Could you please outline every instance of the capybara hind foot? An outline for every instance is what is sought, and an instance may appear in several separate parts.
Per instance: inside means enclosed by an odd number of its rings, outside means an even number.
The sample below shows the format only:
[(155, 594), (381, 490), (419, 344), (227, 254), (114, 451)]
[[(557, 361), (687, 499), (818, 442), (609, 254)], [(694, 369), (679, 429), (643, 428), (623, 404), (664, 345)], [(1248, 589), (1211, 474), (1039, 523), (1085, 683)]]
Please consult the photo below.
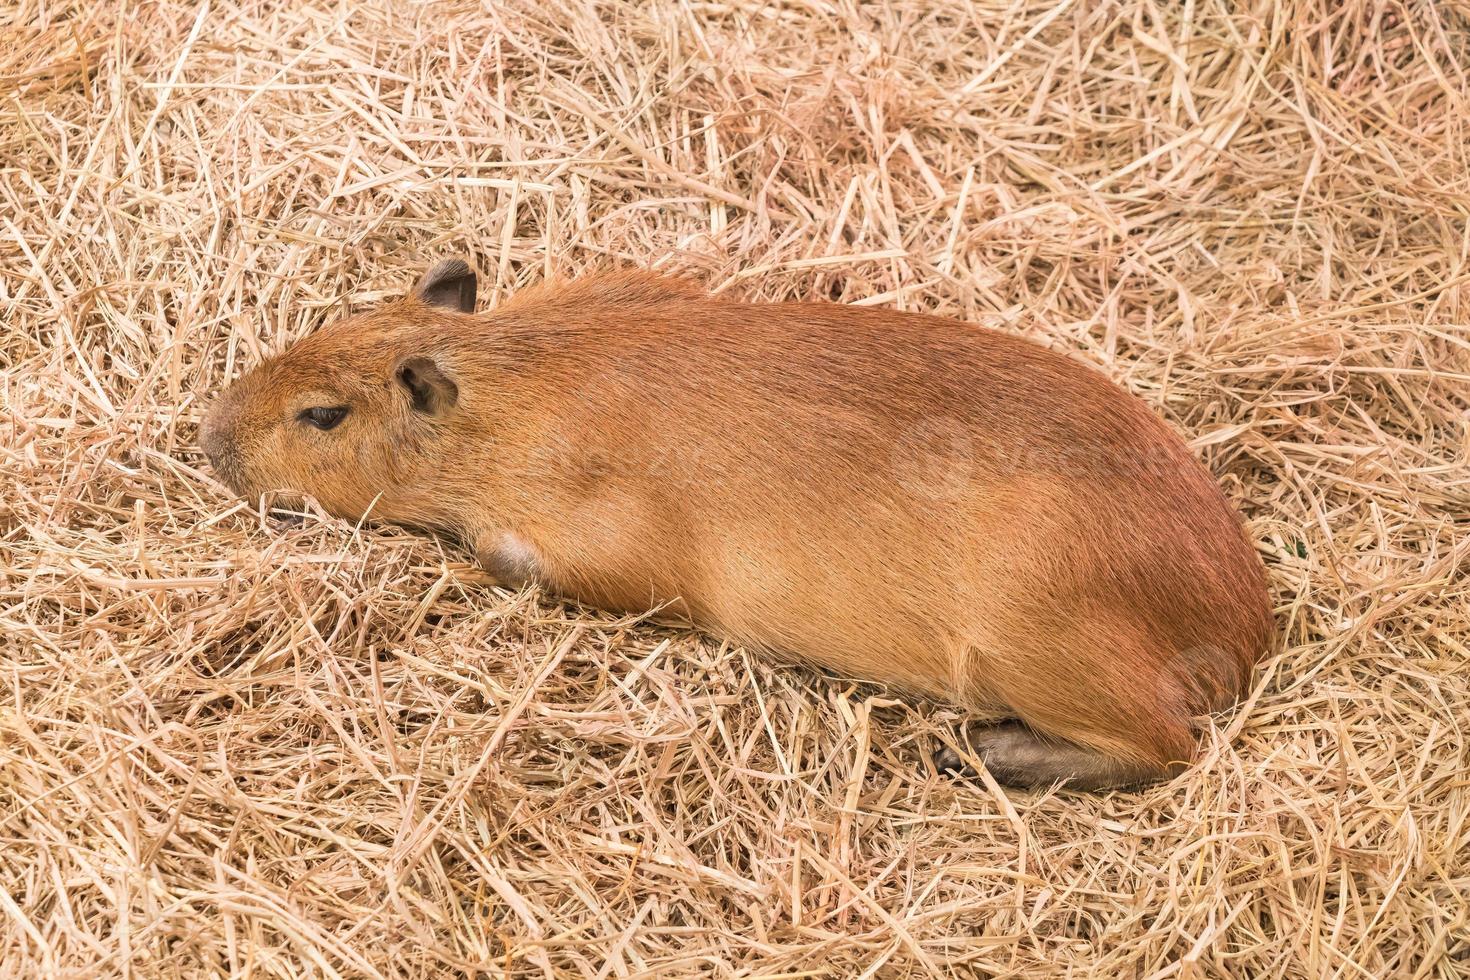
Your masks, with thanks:
[[(1016, 721), (971, 726), (967, 733), (969, 746), (999, 783), (1015, 787), (1035, 789), (1063, 783), (1070, 789), (1090, 791), (1131, 786), (1156, 780), (1171, 774), (1170, 767), (1127, 761), (1078, 744), (1045, 737)], [(959, 753), (945, 746), (934, 755), (934, 762), (939, 771), (956, 771), (963, 775), (974, 775), (974, 770)]]

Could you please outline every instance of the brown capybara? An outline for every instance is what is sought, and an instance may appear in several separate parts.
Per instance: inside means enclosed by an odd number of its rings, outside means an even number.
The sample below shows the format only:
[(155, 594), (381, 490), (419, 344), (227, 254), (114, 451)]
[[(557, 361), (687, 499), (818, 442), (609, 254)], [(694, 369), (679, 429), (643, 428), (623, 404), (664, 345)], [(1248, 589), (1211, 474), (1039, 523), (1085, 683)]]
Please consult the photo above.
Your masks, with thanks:
[(326, 327), (232, 384), (209, 412), (199, 439), (219, 475), (247, 499), (273, 491), (312, 496), (330, 513), (437, 531), (466, 542), (486, 569), (510, 586), (535, 581), (558, 594), (619, 612), (671, 607), (714, 634), (869, 680), (1016, 719), (973, 729), (970, 741), (995, 777), (1012, 784), (1096, 789), (1144, 782), (1178, 771), (1194, 753), (1191, 718), (1234, 703), (1273, 633), (1262, 564), (1209, 473), (1150, 408), (1086, 366), (1017, 337), (940, 317), (825, 303), (750, 304), (710, 296), (689, 281), (641, 272), (604, 273), (527, 289), (487, 313), (474, 313), (475, 274), (460, 260), (433, 267), (406, 298)]

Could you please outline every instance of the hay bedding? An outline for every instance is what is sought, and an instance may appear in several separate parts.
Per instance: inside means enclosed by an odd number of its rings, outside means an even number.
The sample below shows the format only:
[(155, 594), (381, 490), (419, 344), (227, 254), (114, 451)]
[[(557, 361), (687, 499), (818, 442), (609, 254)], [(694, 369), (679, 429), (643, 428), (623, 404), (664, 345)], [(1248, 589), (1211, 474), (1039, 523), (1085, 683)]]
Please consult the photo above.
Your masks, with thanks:
[[(510, 4), (76, 3), (21, 0), (0, 14), (0, 392), (0, 627), (0, 962), (6, 975), (256, 976), (1077, 975), (1140, 977), (1454, 977), (1470, 972), (1466, 562), (1470, 552), (1468, 24), (1452, 4), (1151, 2)], [(1244, 708), (1207, 734), (1200, 766), (1167, 786), (1105, 797), (1015, 794), (929, 776), (918, 760), (953, 730), (953, 712), (763, 661), (696, 636), (485, 588), (461, 556), (420, 538), (312, 517), (294, 528), (251, 515), (212, 480), (193, 441), (203, 404), (244, 367), (332, 317), (399, 292), (426, 261), (469, 245), (491, 293), (614, 260), (680, 269), (757, 298), (820, 297), (931, 310), (1019, 330), (1098, 364), (1185, 430), (1243, 511), (1270, 567), (1285, 640)]]

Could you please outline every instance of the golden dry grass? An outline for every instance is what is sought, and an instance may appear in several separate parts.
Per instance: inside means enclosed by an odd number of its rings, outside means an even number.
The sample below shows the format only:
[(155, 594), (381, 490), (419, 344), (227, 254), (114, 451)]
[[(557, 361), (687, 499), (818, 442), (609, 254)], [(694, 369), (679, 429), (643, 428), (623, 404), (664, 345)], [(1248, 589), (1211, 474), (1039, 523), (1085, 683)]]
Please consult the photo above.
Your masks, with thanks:
[[(339, 3), (16, 0), (0, 13), (0, 629), (0, 973), (18, 976), (784, 976), (1455, 977), (1470, 974), (1470, 588), (1470, 130), (1470, 20), (1451, 2), (1068, 0), (723, 2)], [(193, 441), (202, 406), (231, 376), (330, 317), (399, 292), (431, 257), (470, 251), (489, 294), (612, 260), (681, 269), (758, 298), (820, 297), (930, 310), (1015, 329), (1096, 363), (1184, 430), (1244, 512), (1269, 567), (1285, 640), (1245, 706), (1207, 736), (1198, 767), (1167, 785), (1106, 797), (1015, 794), (935, 777), (920, 765), (957, 716), (667, 630), (483, 587), (462, 556), (410, 535), (320, 519), (285, 528), (251, 515), (212, 480)]]

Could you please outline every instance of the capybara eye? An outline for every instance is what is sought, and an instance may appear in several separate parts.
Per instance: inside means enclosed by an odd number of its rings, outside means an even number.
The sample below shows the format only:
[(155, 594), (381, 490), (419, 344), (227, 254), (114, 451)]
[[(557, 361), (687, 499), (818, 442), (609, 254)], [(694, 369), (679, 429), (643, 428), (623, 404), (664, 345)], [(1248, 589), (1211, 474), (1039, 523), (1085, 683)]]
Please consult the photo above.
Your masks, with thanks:
[(320, 430), (327, 431), (337, 426), (348, 413), (348, 407), (344, 406), (337, 407), (313, 407), (302, 410), (298, 416), (300, 420)]

